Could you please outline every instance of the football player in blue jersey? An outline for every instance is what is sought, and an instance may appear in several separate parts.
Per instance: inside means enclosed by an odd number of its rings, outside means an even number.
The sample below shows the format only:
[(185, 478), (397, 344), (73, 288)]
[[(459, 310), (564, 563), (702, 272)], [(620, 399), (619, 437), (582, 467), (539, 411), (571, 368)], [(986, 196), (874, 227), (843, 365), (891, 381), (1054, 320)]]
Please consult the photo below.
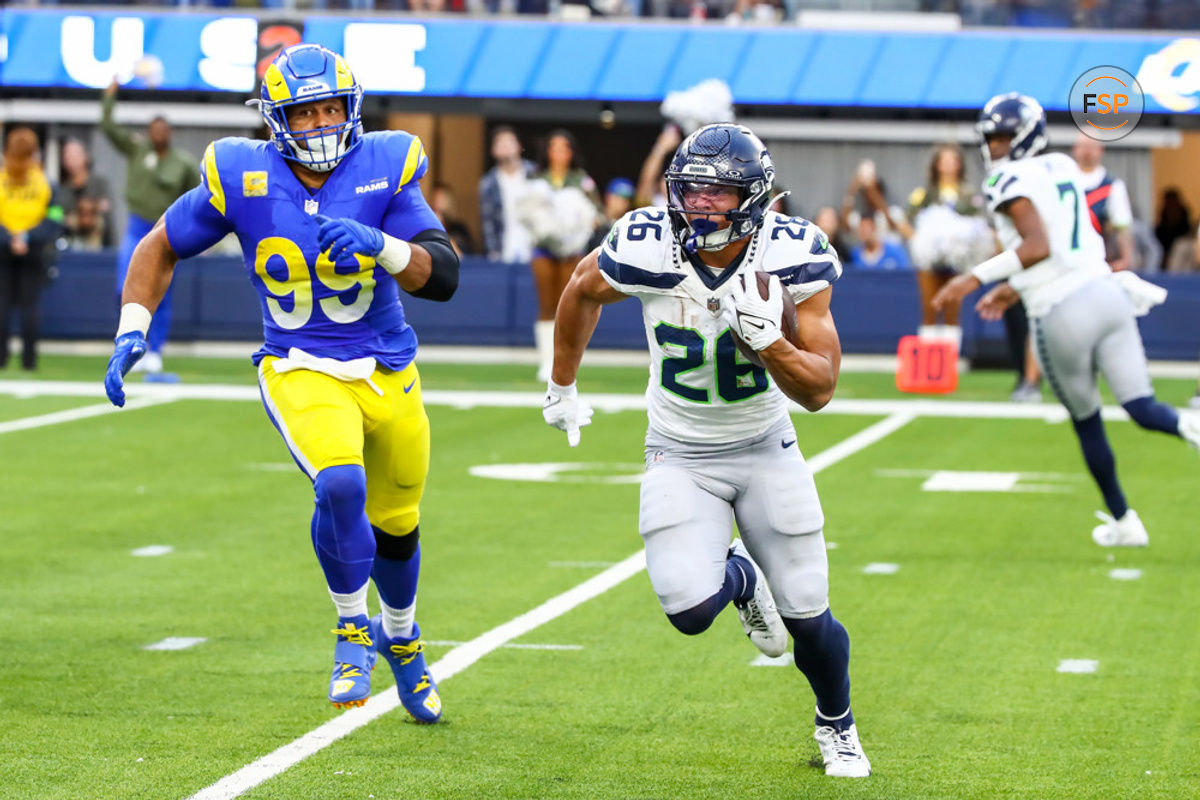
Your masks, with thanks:
[[(419, 138), (400, 131), (362, 133), (362, 89), (342, 57), (318, 45), (300, 44), (282, 50), (265, 72), (258, 105), (272, 137), (266, 142), (230, 137), (210, 143), (200, 163), (201, 184), (174, 203), (135, 250), (125, 284), (115, 348), (104, 383), (109, 397), (118, 407), (124, 403), (123, 377), (144, 352), (151, 315), (170, 283), (176, 260), (197, 255), (231, 232), (239, 239), (248, 276), (261, 299), (265, 343), (254, 355), (264, 407), (297, 464), (312, 481), (316, 500), (310, 535), (338, 614), (329, 700), (337, 707), (361, 706), (370, 695), (370, 677), (378, 652), (391, 665), (404, 708), (420, 723), (441, 719), (441, 700), (425, 662), (414, 608), (420, 559), (418, 509), (429, 464), (429, 427), (415, 363), (416, 335), (405, 319), (398, 290), (431, 300), (447, 301), (457, 288), (459, 262), (448, 238), (417, 184), (429, 165)], [(369, 619), (366, 598), (369, 577), (376, 583), (383, 612)]]

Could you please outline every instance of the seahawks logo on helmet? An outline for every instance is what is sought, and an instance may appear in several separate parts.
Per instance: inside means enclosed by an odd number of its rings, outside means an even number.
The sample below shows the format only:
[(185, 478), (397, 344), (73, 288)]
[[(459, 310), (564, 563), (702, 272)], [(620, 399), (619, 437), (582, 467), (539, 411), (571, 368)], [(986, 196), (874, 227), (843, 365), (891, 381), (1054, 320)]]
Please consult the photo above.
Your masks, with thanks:
[[(693, 250), (718, 250), (733, 242), (751, 235), (762, 223), (766, 212), (773, 200), (771, 196), (775, 174), (773, 162), (763, 142), (745, 126), (731, 123), (719, 123), (703, 127), (688, 136), (679, 146), (665, 174), (668, 190), (668, 208), (674, 233), (681, 246)], [(728, 211), (715, 212), (689, 207), (685, 201), (687, 195), (703, 191), (705, 187), (728, 187), (737, 191), (738, 206)], [(721, 220), (729, 222), (722, 227)]]
[[(317, 44), (297, 44), (282, 50), (267, 67), (260, 89), (260, 97), (247, 103), (257, 106), (271, 134), (272, 141), (283, 157), (318, 172), (330, 171), (361, 141), (363, 133), (361, 111), (363, 90), (344, 59), (332, 51)], [(287, 107), (330, 97), (341, 98), (346, 105), (346, 121), (337, 125), (302, 131), (292, 130), (287, 119)]]

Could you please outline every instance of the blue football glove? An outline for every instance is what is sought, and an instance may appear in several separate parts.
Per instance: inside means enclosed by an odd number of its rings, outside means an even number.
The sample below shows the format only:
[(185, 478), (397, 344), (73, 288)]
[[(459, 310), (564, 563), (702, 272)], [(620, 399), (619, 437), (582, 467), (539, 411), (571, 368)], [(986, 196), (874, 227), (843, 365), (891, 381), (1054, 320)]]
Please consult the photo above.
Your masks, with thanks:
[(319, 224), (318, 241), (321, 252), (329, 250), (329, 258), (336, 262), (344, 253), (357, 253), (372, 257), (377, 256), (384, 248), (384, 239), (381, 231), (348, 218), (332, 219), (318, 214), (315, 218)]
[(123, 378), (148, 349), (145, 335), (138, 331), (132, 331), (118, 337), (115, 341), (114, 352), (108, 364), (104, 383), (107, 396), (114, 405), (122, 408), (125, 403), (125, 394), (123, 390)]

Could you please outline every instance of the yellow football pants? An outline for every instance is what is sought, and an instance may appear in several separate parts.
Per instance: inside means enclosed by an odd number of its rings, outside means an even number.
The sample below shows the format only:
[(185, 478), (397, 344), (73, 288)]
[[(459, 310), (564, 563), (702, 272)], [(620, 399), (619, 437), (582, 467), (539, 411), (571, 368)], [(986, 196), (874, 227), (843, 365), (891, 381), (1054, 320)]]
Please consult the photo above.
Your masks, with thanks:
[(381, 397), (365, 380), (343, 381), (319, 372), (301, 369), (280, 374), (272, 368), (276, 358), (268, 355), (259, 365), (259, 383), (265, 409), (300, 468), (313, 480), (320, 471), (331, 466), (356, 464), (365, 468), (367, 488), (366, 511), (370, 524), (395, 537), (409, 534), (419, 524), (419, 506), (429, 466), (429, 424), (421, 398), (420, 378), (414, 362), (397, 373), (379, 366), (370, 379), (383, 393)]

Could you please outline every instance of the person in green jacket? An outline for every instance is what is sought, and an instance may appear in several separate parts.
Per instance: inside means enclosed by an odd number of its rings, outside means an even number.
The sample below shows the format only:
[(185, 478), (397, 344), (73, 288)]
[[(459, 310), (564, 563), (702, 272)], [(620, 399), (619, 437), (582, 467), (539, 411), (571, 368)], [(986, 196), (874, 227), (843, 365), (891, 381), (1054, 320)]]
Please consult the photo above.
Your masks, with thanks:
[[(115, 80), (102, 93), (101, 129), (112, 144), (125, 157), (127, 164), (125, 196), (128, 208), (128, 223), (118, 250), (116, 270), (116, 294), (120, 297), (131, 256), (135, 247), (173, 202), (199, 183), (196, 159), (185, 151), (171, 147), (171, 127), (164, 117), (157, 116), (150, 123), (145, 138), (114, 122), (113, 115), (119, 83)], [(172, 310), (171, 293), (170, 289), (157, 310), (148, 333), (148, 352), (136, 367), (154, 375), (162, 372), (162, 350), (168, 336)]]

